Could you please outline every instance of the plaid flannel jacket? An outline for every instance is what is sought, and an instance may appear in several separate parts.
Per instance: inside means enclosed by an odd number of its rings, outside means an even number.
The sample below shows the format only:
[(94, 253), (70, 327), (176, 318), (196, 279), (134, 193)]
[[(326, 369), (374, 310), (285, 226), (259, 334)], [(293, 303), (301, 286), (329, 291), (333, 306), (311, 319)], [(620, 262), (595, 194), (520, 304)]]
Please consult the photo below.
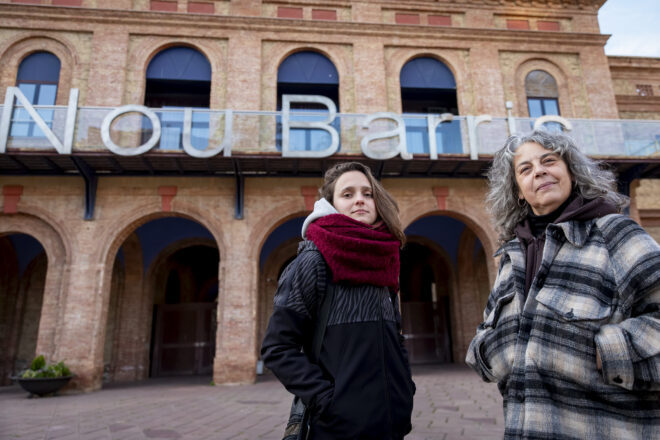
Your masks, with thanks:
[[(506, 244), (495, 255), (501, 255), (499, 272), (484, 312), (484, 319), (468, 349), (466, 362), (487, 381), (497, 382), (504, 399), (505, 439), (574, 439), (587, 440), (618, 439), (660, 439), (660, 247), (639, 225), (625, 216), (614, 214), (587, 221), (572, 221), (548, 225), (542, 262), (528, 293), (524, 294), (525, 274), (525, 256), (517, 237)], [(602, 359), (602, 372), (596, 368), (596, 348)]]

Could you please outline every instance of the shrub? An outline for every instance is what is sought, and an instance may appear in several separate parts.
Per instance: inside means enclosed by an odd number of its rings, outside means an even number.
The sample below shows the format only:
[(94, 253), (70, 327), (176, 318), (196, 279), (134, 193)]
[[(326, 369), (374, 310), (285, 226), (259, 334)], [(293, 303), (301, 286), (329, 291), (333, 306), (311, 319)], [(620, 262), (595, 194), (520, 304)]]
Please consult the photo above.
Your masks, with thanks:
[(43, 355), (39, 355), (32, 362), (30, 368), (26, 370), (21, 374), (21, 378), (52, 378), (70, 376), (71, 372), (67, 366), (62, 362), (47, 364)]

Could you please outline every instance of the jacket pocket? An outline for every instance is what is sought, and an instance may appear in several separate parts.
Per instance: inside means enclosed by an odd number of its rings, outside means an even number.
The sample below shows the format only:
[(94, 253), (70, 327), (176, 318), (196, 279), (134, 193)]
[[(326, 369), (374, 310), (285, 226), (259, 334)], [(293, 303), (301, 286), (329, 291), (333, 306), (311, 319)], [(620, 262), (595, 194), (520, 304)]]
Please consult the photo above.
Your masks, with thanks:
[(508, 318), (518, 318), (521, 311), (520, 303), (516, 297), (517, 291), (511, 291), (497, 299), (495, 306), (486, 319), (479, 327), (483, 329), (496, 327), (499, 322)]
[(585, 321), (602, 320), (611, 316), (613, 307), (610, 303), (604, 303), (592, 295), (586, 294), (583, 295), (561, 289), (550, 289), (544, 288), (539, 291), (536, 298), (537, 301), (561, 317), (564, 321)]
[(512, 370), (514, 361), (523, 298), (521, 293), (513, 291), (498, 298), (495, 306), (485, 321), (480, 325), (475, 338), (472, 342), (469, 350), (474, 350), (467, 356), (468, 363), (474, 363), (485, 379), (490, 381), (505, 382)]
[(550, 289), (544, 288), (539, 291), (536, 297), (536, 300), (555, 315), (558, 320), (595, 331), (602, 325), (604, 320), (609, 320), (613, 312), (613, 307), (611, 303), (603, 302), (594, 296), (589, 294), (580, 294), (573, 292), (569, 292), (563, 289), (558, 288)]

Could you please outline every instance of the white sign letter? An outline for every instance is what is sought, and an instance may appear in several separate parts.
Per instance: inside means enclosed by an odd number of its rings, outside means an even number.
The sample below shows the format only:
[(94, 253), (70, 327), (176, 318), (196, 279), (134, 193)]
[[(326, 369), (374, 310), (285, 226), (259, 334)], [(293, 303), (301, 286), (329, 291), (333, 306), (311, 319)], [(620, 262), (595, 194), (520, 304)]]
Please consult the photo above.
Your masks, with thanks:
[[(395, 129), (379, 133), (372, 134), (368, 134), (361, 140), (361, 150), (366, 156), (372, 159), (383, 160), (393, 158), (399, 153), (403, 159), (408, 160), (413, 158), (412, 154), (408, 153), (407, 149), (405, 128), (405, 124), (402, 117), (398, 114), (386, 112), (379, 112), (368, 116), (363, 123), (362, 128), (368, 128), (372, 121), (380, 119), (390, 119), (395, 121), (397, 125)], [(396, 147), (383, 151), (376, 151), (368, 145), (370, 141), (390, 138), (398, 135), (399, 141)]]
[(233, 110), (225, 110), (225, 127), (223, 141), (219, 147), (213, 147), (210, 145), (211, 141), (211, 134), (209, 131), (209, 144), (205, 150), (196, 149), (192, 144), (191, 140), (192, 124), (192, 108), (184, 108), (184, 120), (182, 142), (184, 151), (191, 156), (198, 158), (207, 158), (217, 155), (220, 151), (224, 151), (223, 156), (227, 157), (231, 155), (232, 129), (233, 127)]
[(429, 147), (430, 159), (437, 159), (438, 157), (437, 149), (436, 130), (437, 125), (443, 122), (451, 122), (453, 119), (453, 114), (449, 113), (444, 113), (439, 116), (433, 115), (427, 115), (427, 126), (429, 141)]
[[(155, 113), (145, 106), (137, 105), (127, 105), (115, 109), (104, 118), (101, 129), (102, 140), (105, 146), (111, 151), (118, 155), (127, 156), (134, 156), (142, 154), (148, 151), (156, 145), (160, 138), (161, 132), (161, 126), (160, 121)], [(110, 136), (110, 127), (115, 118), (123, 114), (132, 112), (142, 113), (150, 119), (153, 129), (152, 136), (146, 143), (137, 147), (127, 148), (123, 148), (114, 143)]]
[(58, 153), (63, 154), (71, 154), (77, 109), (78, 98), (79, 92), (77, 88), (71, 88), (70, 93), (65, 124), (64, 142), (62, 143), (55, 135), (51, 129), (18, 87), (8, 87), (3, 108), (3, 113), (0, 122), (0, 153), (5, 153), (11, 122), (11, 118), (14, 108), (14, 101), (15, 97), (24, 108)]
[[(332, 123), (336, 116), (336, 107), (333, 101), (326, 97), (314, 95), (282, 95), (282, 157), (297, 157), (318, 158), (331, 156), (339, 149), (339, 138), (337, 130), (328, 124)], [(310, 151), (292, 150), (289, 144), (290, 138), (290, 128), (297, 128), (318, 129), (326, 131), (330, 134), (331, 138), (330, 146), (322, 150)], [(290, 116), (290, 102), (296, 102), (317, 103), (325, 105), (328, 109), (328, 117), (323, 121), (315, 121), (311, 122), (305, 121), (291, 121)]]
[(543, 127), (544, 124), (548, 122), (553, 122), (561, 124), (567, 131), (572, 131), (572, 125), (570, 121), (560, 116), (556, 115), (545, 115), (536, 119), (533, 127), (535, 131)]
[(467, 116), (466, 120), (468, 127), (468, 135), (470, 147), (470, 157), (473, 161), (478, 159), (479, 141), (478, 137), (477, 132), (478, 125), (484, 122), (492, 122), (492, 116), (488, 115), (481, 115), (476, 117), (474, 116)]

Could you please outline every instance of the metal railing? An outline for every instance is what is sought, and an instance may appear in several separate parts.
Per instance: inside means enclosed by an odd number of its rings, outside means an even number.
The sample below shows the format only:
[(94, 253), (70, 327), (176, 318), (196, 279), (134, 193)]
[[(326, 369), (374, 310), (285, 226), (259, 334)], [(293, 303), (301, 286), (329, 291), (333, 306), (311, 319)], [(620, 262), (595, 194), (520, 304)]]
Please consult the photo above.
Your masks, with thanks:
[[(192, 148), (201, 151), (220, 146), (229, 134), (231, 154), (277, 153), (282, 151), (282, 133), (284, 122), (282, 112), (232, 111), (193, 109), (190, 132)], [(475, 130), (476, 136), (469, 136), (468, 116), (453, 116), (450, 121), (437, 123), (435, 130), (429, 131), (429, 115), (400, 114), (405, 127), (405, 151), (417, 155), (429, 154), (433, 132), (438, 155), (472, 154), (491, 155), (502, 146), (509, 133), (509, 126), (513, 125), (518, 133), (532, 130), (534, 120), (529, 118), (515, 118), (512, 125), (507, 118), (496, 118), (477, 125)], [(646, 157), (660, 154), (660, 121), (637, 120), (569, 119), (573, 129), (566, 132), (586, 154), (602, 157)], [(336, 151), (345, 154), (363, 155), (364, 136), (369, 136), (368, 146), (373, 151), (389, 151), (401, 147), (401, 137), (397, 121), (385, 116), (365, 124), (369, 115), (338, 113), (333, 121), (327, 125), (338, 132), (339, 145)], [(72, 152), (108, 151), (102, 135), (102, 124), (115, 107), (78, 107), (76, 114)], [(5, 150), (50, 150), (54, 148), (22, 106), (17, 105), (13, 108)], [(132, 112), (117, 117), (110, 126), (110, 140), (123, 148), (134, 148), (147, 142), (154, 134), (152, 120), (140, 113)], [(172, 152), (183, 151), (185, 121), (183, 109), (152, 109), (160, 122), (160, 134), (153, 150)], [(318, 128), (297, 128), (290, 126), (288, 151), (295, 152), (324, 150), (331, 143), (329, 131)], [(63, 139), (67, 120), (67, 106), (33, 106), (58, 139)], [(290, 110), (288, 121), (322, 121), (329, 113), (321, 111), (304, 111)], [(548, 129), (558, 129), (558, 124), (549, 122)]]

